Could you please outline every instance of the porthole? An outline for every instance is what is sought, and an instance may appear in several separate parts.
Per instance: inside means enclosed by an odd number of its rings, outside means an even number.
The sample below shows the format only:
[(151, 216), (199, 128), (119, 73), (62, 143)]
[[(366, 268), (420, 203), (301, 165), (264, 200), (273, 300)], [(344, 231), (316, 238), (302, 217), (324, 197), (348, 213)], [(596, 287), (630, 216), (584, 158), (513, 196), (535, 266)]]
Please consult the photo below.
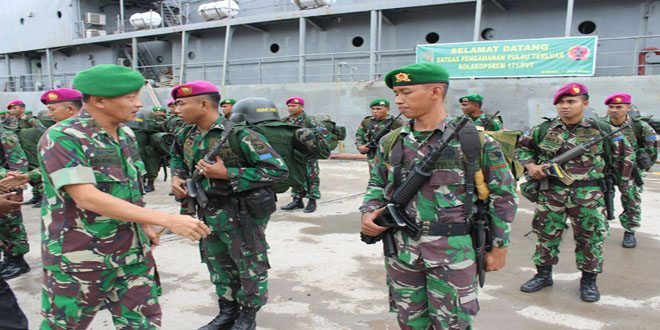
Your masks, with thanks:
[(481, 31), (481, 35), (482, 39), (487, 40), (491, 40), (495, 38), (495, 30), (492, 28), (486, 28)]
[(439, 37), (438, 33), (432, 32), (431, 32), (427, 34), (425, 39), (427, 43), (433, 44), (438, 42), (439, 41)]
[(585, 21), (581, 23), (580, 23), (578, 27), (578, 31), (582, 34), (591, 34), (596, 31), (597, 26), (596, 25), (593, 21)]
[(21, 25), (24, 25), (25, 19), (24, 18), (20, 18), (19, 21)]
[(161, 55), (157, 56), (156, 55), (156, 60), (158, 63), (162, 63), (163, 61), (163, 56), (159, 56)]
[(362, 37), (358, 36), (357, 36), (352, 39), (352, 45), (355, 47), (361, 47), (364, 43), (364, 39)]
[(271, 53), (275, 53), (279, 52), (280, 48), (280, 46), (276, 43), (274, 43), (270, 45), (270, 49)]
[(56, 13), (58, 18), (62, 18), (62, 12), (61, 11), (57, 11), (57, 13)]
[(187, 54), (188, 59), (192, 60), (195, 59), (196, 55), (195, 52), (191, 51)]

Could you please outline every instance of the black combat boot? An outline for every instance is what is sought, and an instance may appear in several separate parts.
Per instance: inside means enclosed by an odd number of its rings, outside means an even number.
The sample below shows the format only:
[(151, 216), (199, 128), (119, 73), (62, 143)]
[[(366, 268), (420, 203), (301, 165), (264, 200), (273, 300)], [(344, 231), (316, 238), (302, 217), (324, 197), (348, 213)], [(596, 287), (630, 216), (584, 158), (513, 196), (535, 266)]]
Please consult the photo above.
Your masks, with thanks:
[(580, 295), (582, 300), (586, 302), (595, 302), (599, 300), (600, 296), (598, 288), (596, 284), (597, 273), (591, 273), (582, 271), (582, 276), (580, 282)]
[(30, 271), (30, 267), (24, 259), (23, 255), (14, 256), (12, 255), (5, 255), (4, 266), (0, 273), (0, 277), (6, 280), (12, 279)]
[(247, 307), (243, 306), (238, 317), (231, 328), (231, 330), (252, 330), (256, 329), (256, 314), (259, 309), (258, 307)]
[(309, 199), (307, 206), (305, 207), (303, 212), (306, 213), (313, 213), (316, 209), (317, 208), (315, 199)]
[(23, 205), (29, 205), (39, 203), (41, 202), (42, 194), (39, 192), (33, 191), (33, 196), (30, 200), (23, 202)]
[(520, 288), (521, 291), (530, 293), (538, 291), (545, 287), (551, 286), (553, 285), (552, 274), (552, 265), (545, 266), (537, 266), (537, 273), (534, 277), (523, 284)]
[(154, 179), (152, 178), (147, 178), (146, 180), (145, 189), (144, 187), (145, 193), (156, 191), (155, 190), (154, 185)]
[(625, 231), (622, 243), (622, 246), (625, 248), (635, 248), (636, 246), (636, 242), (635, 233), (633, 232)]
[(209, 323), (202, 327), (198, 330), (229, 330), (238, 316), (240, 311), (240, 304), (220, 299), (219, 298), (218, 303), (220, 311), (218, 315)]
[(298, 197), (294, 197), (292, 202), (280, 208), (283, 210), (293, 210), (299, 208), (304, 208), (305, 206), (302, 200), (302, 198)]

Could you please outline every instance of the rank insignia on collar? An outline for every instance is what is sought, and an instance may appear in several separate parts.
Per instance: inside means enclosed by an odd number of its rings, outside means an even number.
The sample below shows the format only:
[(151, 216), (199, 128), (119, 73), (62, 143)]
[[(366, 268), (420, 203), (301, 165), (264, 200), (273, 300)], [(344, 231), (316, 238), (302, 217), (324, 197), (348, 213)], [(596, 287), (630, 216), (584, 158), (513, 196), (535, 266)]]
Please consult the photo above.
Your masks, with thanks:
[(396, 73), (395, 78), (397, 83), (402, 82), (411, 82), (409, 74), (402, 72), (397, 74)]

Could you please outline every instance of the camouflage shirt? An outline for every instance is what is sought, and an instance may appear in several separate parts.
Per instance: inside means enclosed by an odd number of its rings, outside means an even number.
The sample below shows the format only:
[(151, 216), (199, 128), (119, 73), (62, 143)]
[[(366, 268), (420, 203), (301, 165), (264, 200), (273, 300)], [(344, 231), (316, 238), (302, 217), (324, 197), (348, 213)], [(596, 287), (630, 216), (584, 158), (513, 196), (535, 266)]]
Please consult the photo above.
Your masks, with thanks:
[[(449, 145), (438, 162), (431, 177), (408, 203), (405, 208), (408, 215), (419, 223), (428, 222), (461, 223), (466, 222), (464, 206), (466, 195), (465, 169), (464, 156), (459, 142), (456, 138)], [(483, 134), (483, 144), (480, 164), (490, 193), (490, 212), (493, 224), (494, 245), (504, 247), (508, 245), (510, 229), (517, 207), (518, 199), (515, 182), (497, 142), (488, 136)], [(420, 244), (434, 242), (433, 247), (439, 249), (431, 255), (422, 256), (429, 267), (466, 260), (473, 251), (470, 235), (448, 237), (444, 236), (424, 236), (417, 242), (399, 231), (396, 235), (399, 247), (398, 259), (412, 264), (423, 252), (424, 248), (420, 249)], [(385, 206), (394, 192), (393, 179), (394, 175), (393, 166), (390, 162), (391, 150), (386, 154), (385, 142), (387, 137), (380, 141), (361, 211), (370, 212)], [(438, 144), (446, 127), (445, 122), (439, 124), (433, 132), (413, 132), (412, 121), (400, 128), (403, 152), (402, 169), (402, 183), (413, 163), (418, 163), (428, 152), (428, 146)], [(400, 130), (395, 130), (387, 135), (395, 134)], [(475, 193), (473, 199), (477, 198)]]
[(39, 163), (44, 184), (44, 191), (47, 201), (42, 207), (42, 258), (45, 269), (60, 269), (65, 272), (75, 272), (94, 271), (125, 266), (151, 260), (150, 243), (139, 224), (113, 219), (88, 210), (80, 209), (70, 195), (62, 188), (68, 185), (81, 184), (94, 184), (100, 191), (134, 204), (144, 206), (141, 174), (145, 169), (139, 157), (134, 134), (129, 128), (121, 124), (117, 130), (118, 140), (116, 140), (94, 119), (83, 108), (79, 116), (70, 118), (50, 128), (39, 142)]
[[(492, 131), (498, 131), (502, 129), (503, 125), (501, 121), (498, 117), (493, 117), (489, 123), (489, 118), (490, 118), (494, 115), (483, 113), (479, 116), (480, 117), (474, 118), (470, 117), (475, 126), (479, 126), (483, 127), (487, 130)], [(484, 124), (488, 124), (488, 128), (484, 127)]]
[[(356, 132), (355, 138), (356, 142), (355, 141), (356, 146), (364, 145), (368, 145), (372, 139), (380, 133), (384, 129), (393, 130), (404, 125), (404, 123), (400, 120), (394, 120), (394, 116), (388, 115), (385, 119), (381, 120), (377, 120), (371, 116), (365, 117), (362, 121)], [(375, 141), (376, 143), (379, 141)]]
[[(203, 178), (201, 182), (202, 188), (210, 199), (231, 195), (262, 187), (269, 186), (276, 182), (286, 180), (288, 176), (288, 168), (284, 161), (262, 135), (240, 125), (235, 125), (228, 141), (220, 152), (220, 157), (227, 168), (229, 180)], [(183, 179), (191, 178), (196, 165), (216, 144), (220, 140), (224, 130), (223, 117), (219, 117), (206, 133), (202, 133), (196, 125), (188, 126), (177, 134), (170, 162), (170, 167), (173, 175)], [(237, 224), (229, 218), (228, 214), (213, 203), (209, 203), (207, 210), (202, 210), (200, 214), (213, 231), (222, 231), (236, 228)]]
[[(577, 124), (570, 127), (566, 125), (559, 119), (553, 119), (544, 138), (536, 143), (533, 137), (539, 135), (540, 124), (534, 127), (520, 138), (516, 153), (516, 157), (523, 166), (531, 163), (542, 164), (580, 144), (582, 144), (603, 135), (590, 121), (584, 118)], [(603, 178), (606, 167), (605, 154), (603, 148), (605, 141), (593, 145), (588, 152), (561, 165), (566, 172), (574, 176), (575, 180), (590, 180)], [(633, 150), (629, 142), (619, 133), (610, 138), (615, 147), (612, 157), (615, 162), (613, 168), (619, 179), (629, 180), (631, 176), (633, 167), (634, 155)]]
[[(641, 136), (644, 141), (639, 141), (635, 132), (633, 124), (633, 120), (629, 115), (626, 120), (622, 125), (629, 124), (629, 127), (624, 129), (622, 132), (626, 139), (632, 146), (635, 151), (642, 150), (646, 151), (654, 159), (657, 155), (657, 143), (658, 143), (656, 131), (646, 122), (642, 120), (638, 121), (639, 125), (641, 128)], [(612, 125), (609, 116), (607, 120), (613, 128), (611, 129), (616, 129), (621, 126)], [(640, 142), (644, 144), (640, 146)]]
[(0, 127), (0, 146), (2, 149), (0, 155), (0, 178), (4, 178), (9, 171), (15, 171), (26, 172), (28, 168), (28, 161), (25, 153), (19, 142), (18, 136), (12, 131), (6, 128)]

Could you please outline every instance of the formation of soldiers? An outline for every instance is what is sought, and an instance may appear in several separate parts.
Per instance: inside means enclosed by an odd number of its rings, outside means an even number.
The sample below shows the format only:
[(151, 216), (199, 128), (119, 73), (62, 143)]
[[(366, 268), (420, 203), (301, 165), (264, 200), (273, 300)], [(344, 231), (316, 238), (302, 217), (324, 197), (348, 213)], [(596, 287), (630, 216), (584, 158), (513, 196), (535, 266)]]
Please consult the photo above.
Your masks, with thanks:
[[(265, 231), (271, 214), (276, 211), (276, 194), (291, 189), (293, 200), (281, 209), (314, 212), (320, 199), (318, 159), (328, 158), (333, 134), (319, 119), (304, 113), (305, 100), (297, 95), (286, 100), (289, 116), (281, 121), (274, 103), (264, 98), (222, 99), (218, 88), (207, 81), (192, 81), (174, 87), (169, 104), (144, 111), (139, 96), (145, 77), (131, 69), (113, 65), (99, 65), (77, 74), (72, 83), (76, 89), (61, 88), (45, 92), (40, 100), (49, 109), (30, 119), (21, 100), (9, 102), (1, 129), (0, 248), (3, 253), (0, 297), (9, 310), (0, 309), (0, 316), (18, 328), (27, 328), (26, 320), (5, 281), (31, 270), (22, 256), (30, 250), (21, 217), (22, 187), (29, 182), (42, 209), (42, 329), (87, 328), (97, 311), (106, 306), (117, 328), (153, 329), (161, 326), (160, 285), (151, 248), (160, 243), (161, 228), (199, 243), (199, 250), (218, 298), (219, 313), (201, 329), (256, 329), (256, 314), (268, 300), (268, 246)], [(583, 302), (599, 301), (596, 277), (603, 269), (602, 244), (610, 229), (606, 217), (608, 193), (618, 186), (624, 210), (619, 219), (625, 229), (622, 246), (634, 249), (641, 216), (642, 173), (650, 169), (657, 156), (657, 134), (645, 121), (631, 115), (632, 96), (617, 92), (606, 99), (608, 118), (584, 118), (590, 101), (586, 85), (570, 83), (557, 90), (553, 100), (558, 116), (533, 127), (521, 137), (515, 150), (507, 152), (494, 132), (505, 131), (500, 115), (482, 112), (483, 96), (471, 93), (458, 99), (463, 115), (452, 119), (444, 106), (450, 79), (447, 70), (435, 64), (414, 64), (395, 69), (385, 76), (385, 84), (395, 92), (399, 115), (392, 117), (388, 99), (376, 99), (369, 104), (372, 114), (361, 121), (355, 136), (357, 150), (367, 156), (371, 176), (362, 206), (361, 233), (372, 242), (380, 240), (387, 245), (385, 262), (390, 305), (402, 329), (468, 329), (479, 309), (478, 286), (483, 284), (483, 273), (503, 269), (519, 199), (514, 164), (523, 165), (527, 175), (520, 187), (524, 196), (537, 204), (531, 226), (538, 239), (532, 258), (538, 273), (519, 288), (524, 292), (534, 292), (553, 284), (551, 267), (558, 262), (559, 246), (568, 216), (575, 232), (577, 268), (581, 271), (580, 294)], [(171, 170), (171, 193), (181, 205), (180, 214), (168, 214), (144, 207), (143, 194), (154, 190), (154, 180), (165, 163)]]

